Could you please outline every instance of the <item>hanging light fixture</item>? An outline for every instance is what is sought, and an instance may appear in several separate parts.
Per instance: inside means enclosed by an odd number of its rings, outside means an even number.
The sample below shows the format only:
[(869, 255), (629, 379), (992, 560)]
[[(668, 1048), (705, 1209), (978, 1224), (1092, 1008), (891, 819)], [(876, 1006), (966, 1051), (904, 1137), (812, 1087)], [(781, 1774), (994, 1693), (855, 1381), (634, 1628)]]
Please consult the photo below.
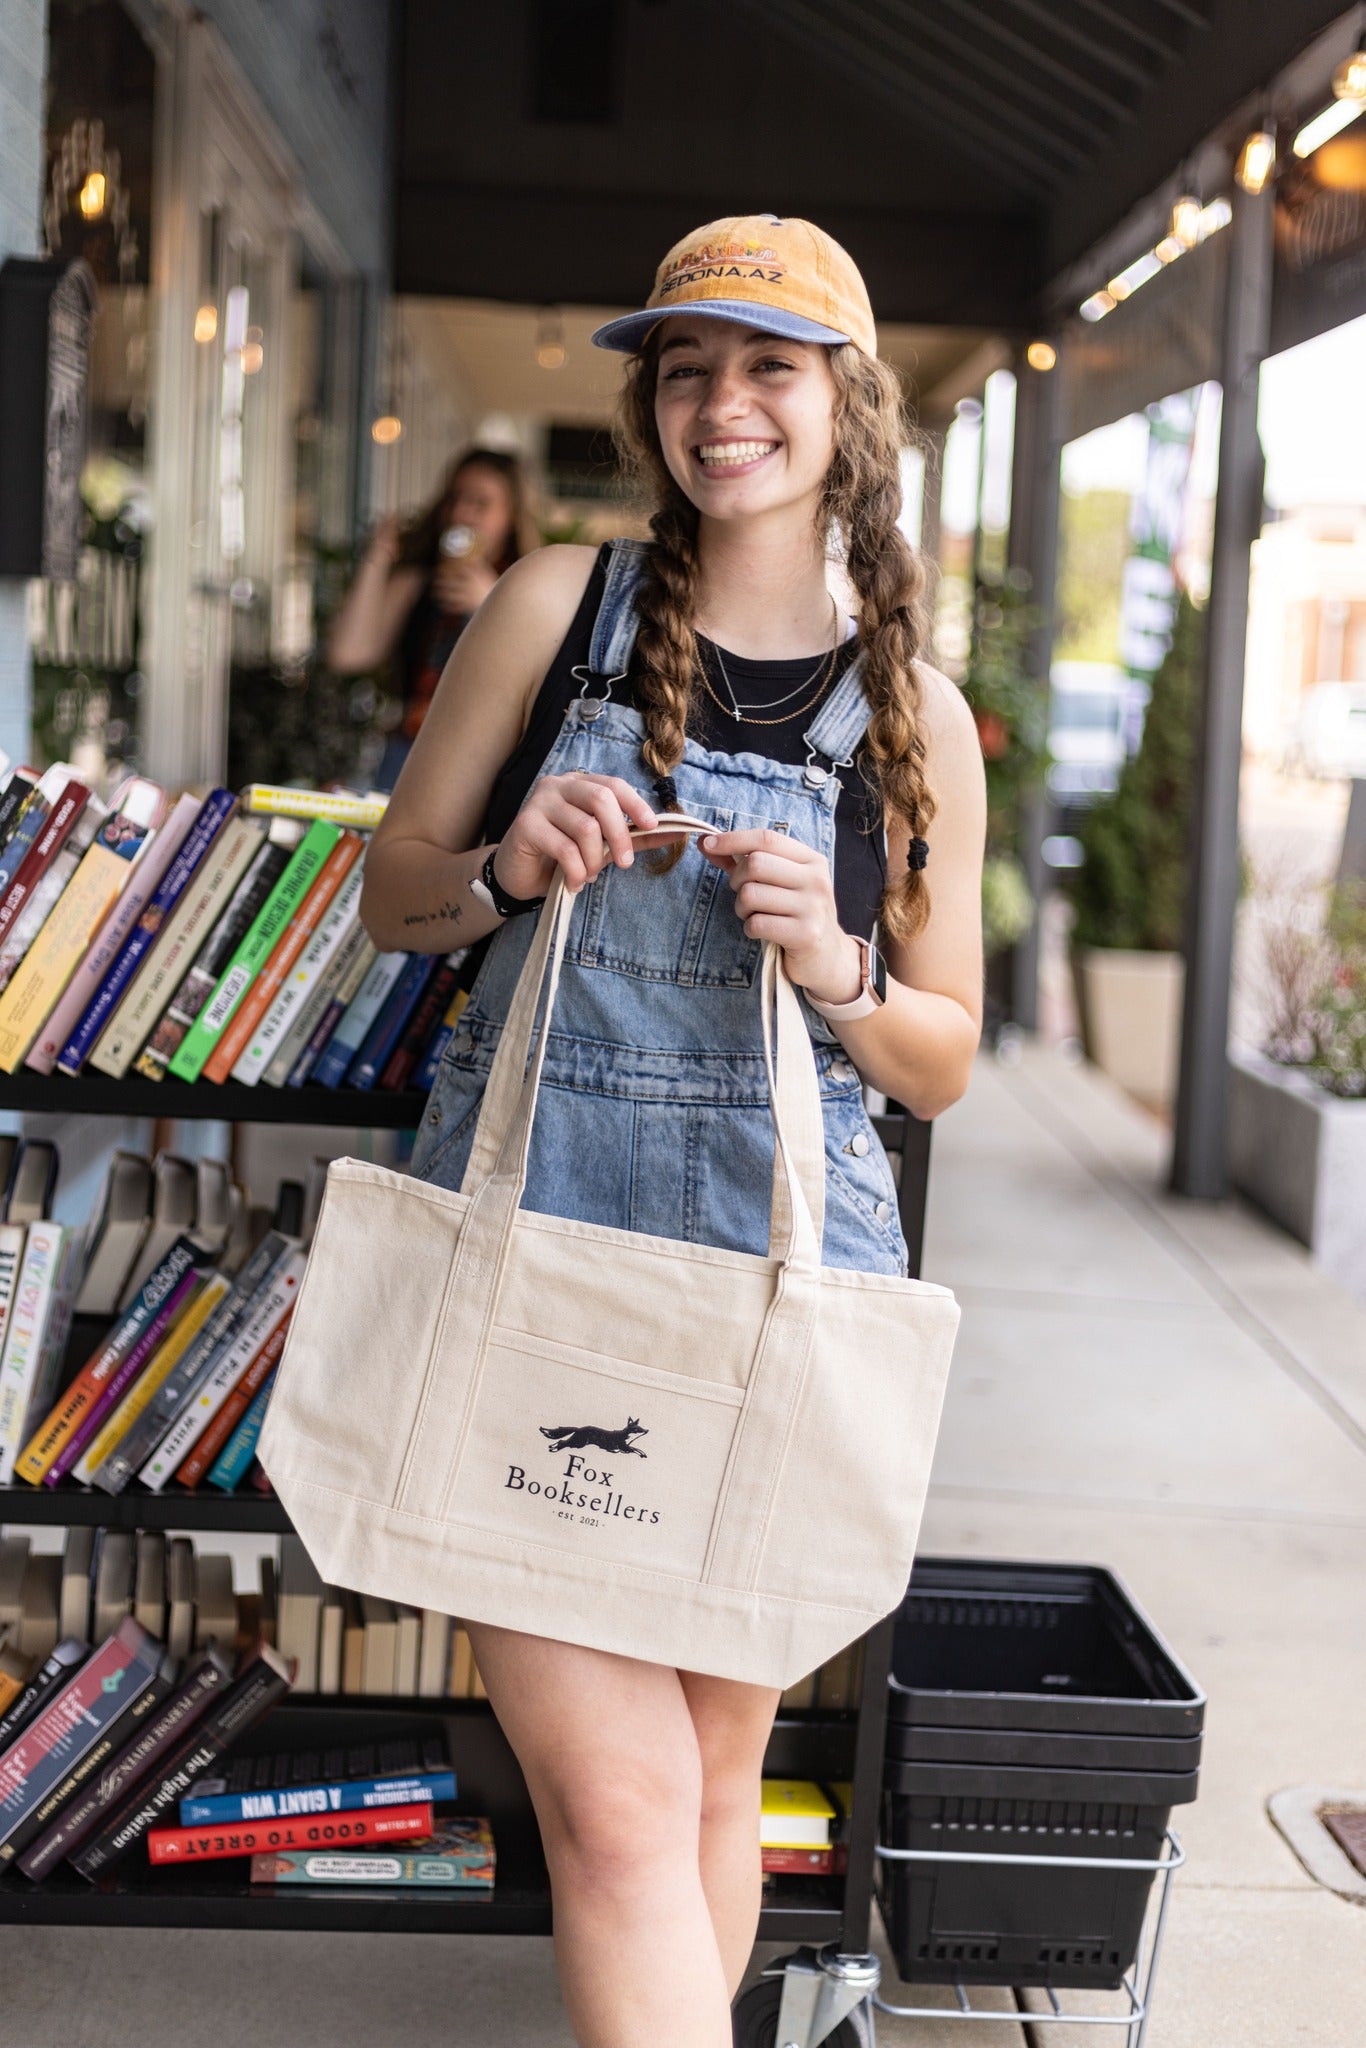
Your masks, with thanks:
[(1170, 234), (1180, 245), (1183, 250), (1189, 250), (1195, 246), (1200, 236), (1200, 218), (1202, 210), (1200, 200), (1189, 194), (1182, 194), (1173, 204), (1170, 222)]
[(1047, 340), (1039, 339), (1030, 343), (1026, 350), (1026, 359), (1030, 367), (1041, 373), (1047, 373), (1056, 366), (1057, 354), (1055, 347)]
[(558, 309), (551, 308), (543, 311), (538, 320), (535, 353), (535, 360), (542, 369), (553, 371), (562, 368), (567, 360), (562, 319)]
[(398, 441), (403, 431), (401, 420), (394, 413), (384, 413), (375, 418), (370, 428), (372, 440), (379, 446), (390, 446)]
[(217, 333), (218, 319), (216, 306), (209, 301), (198, 308), (195, 315), (193, 328), (194, 340), (198, 343), (205, 344), (213, 341)]
[(1366, 103), (1366, 47), (1361, 47), (1335, 69), (1332, 78), (1332, 91), (1336, 99)]
[(1273, 174), (1276, 164), (1276, 139), (1273, 127), (1268, 120), (1259, 129), (1249, 134), (1245, 140), (1236, 163), (1234, 175), (1239, 187), (1250, 196), (1256, 196), (1262, 192)]
[(89, 220), (99, 219), (104, 212), (107, 190), (107, 183), (104, 171), (92, 169), (87, 173), (80, 190), (78, 203), (82, 216)]
[(1294, 156), (1303, 159), (1309, 157), (1323, 144), (1340, 133), (1360, 117), (1366, 108), (1366, 101), (1345, 97), (1335, 101), (1310, 120), (1295, 136), (1292, 145)]

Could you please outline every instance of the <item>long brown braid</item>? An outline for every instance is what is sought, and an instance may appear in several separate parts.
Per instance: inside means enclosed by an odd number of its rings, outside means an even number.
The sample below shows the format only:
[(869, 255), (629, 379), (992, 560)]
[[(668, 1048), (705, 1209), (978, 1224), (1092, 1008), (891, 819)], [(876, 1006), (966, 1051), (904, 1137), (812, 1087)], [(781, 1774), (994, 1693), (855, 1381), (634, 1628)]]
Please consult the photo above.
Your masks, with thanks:
[[(917, 663), (923, 639), (923, 569), (896, 525), (901, 502), (901, 454), (909, 443), (902, 391), (894, 370), (848, 343), (829, 350), (835, 386), (834, 451), (817, 516), (822, 544), (836, 542), (859, 603), (858, 633), (864, 657), (862, 682), (872, 711), (859, 758), (862, 771), (888, 814), (904, 818), (913, 838), (923, 835), (938, 807), (925, 777), (921, 685)], [(640, 673), (638, 692), (646, 732), (641, 751), (652, 776), (666, 787), (656, 811), (680, 808), (666, 782), (682, 758), (698, 668), (694, 618), (698, 578), (698, 513), (666, 467), (656, 428), (657, 339), (653, 335), (629, 364), (614, 431), (623, 465), (653, 509), (638, 600)], [(908, 868), (889, 878), (878, 912), (884, 937), (905, 941), (922, 929), (930, 911), (925, 872)], [(683, 856), (681, 842), (648, 857), (661, 872)]]

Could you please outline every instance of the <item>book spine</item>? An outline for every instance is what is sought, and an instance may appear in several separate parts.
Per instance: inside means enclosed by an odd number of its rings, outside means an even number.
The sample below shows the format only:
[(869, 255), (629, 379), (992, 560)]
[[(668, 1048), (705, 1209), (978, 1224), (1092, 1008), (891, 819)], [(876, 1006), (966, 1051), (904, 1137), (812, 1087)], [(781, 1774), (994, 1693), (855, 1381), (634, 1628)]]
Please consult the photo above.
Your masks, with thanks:
[(252, 1086), (258, 1078), (269, 1083), (277, 1056), (292, 1038), (300, 1016), (307, 1014), (316, 991), (323, 986), (357, 923), (364, 868), (358, 863), (354, 864), (293, 970), (284, 977), (273, 1002), (232, 1069), (232, 1078)]
[(415, 1804), (429, 1804), (456, 1799), (456, 1775), (450, 1771), (418, 1774), (394, 1779), (370, 1779), (204, 1796), (189, 1796), (180, 1803), (180, 1822), (183, 1827), (244, 1823)]
[(89, 1654), (90, 1646), (83, 1638), (68, 1637), (62, 1639), (0, 1718), (0, 1755), (8, 1749), (20, 1733), (37, 1715), (51, 1691), (68, 1680)]
[(52, 800), (44, 788), (46, 777), (40, 779), (26, 798), (13, 831), (0, 853), (0, 892), (7, 890), (39, 836), (51, 812)]
[(156, 1316), (167, 1296), (202, 1256), (189, 1237), (181, 1237), (173, 1245), (161, 1265), (147, 1279), (136, 1300), (100, 1348), (85, 1365), (27, 1445), (16, 1464), (15, 1476), (37, 1486), (99, 1397), (102, 1388)]
[(430, 1835), (433, 1817), (430, 1803), (332, 1815), (233, 1823), (224, 1826), (159, 1828), (148, 1832), (148, 1850), (152, 1864), (204, 1862), (280, 1850), (325, 1850), (332, 1847), (351, 1847), (389, 1840), (411, 1841)]
[(361, 852), (362, 842), (358, 834), (346, 833), (339, 837), (260, 969), (202, 1069), (203, 1077), (217, 1084), (225, 1083), (246, 1051), (289, 972), (308, 943)]
[(251, 784), (242, 793), (243, 808), (249, 812), (306, 819), (322, 818), (339, 825), (364, 830), (373, 830), (383, 818), (389, 799), (383, 794), (361, 797), (344, 792), (313, 791), (281, 786)]
[(399, 1041), (380, 1074), (379, 1085), (382, 1089), (399, 1089), (407, 1085), (455, 993), (458, 972), (468, 950), (463, 948), (442, 961), (428, 982), (406, 1025)]
[(93, 1475), (93, 1484), (110, 1493), (121, 1492), (186, 1403), (192, 1399), (202, 1378), (206, 1378), (239, 1329), (255, 1296), (290, 1249), (294, 1241), (272, 1231), (257, 1246), (234, 1280), (231, 1289), (117, 1446)]
[(49, 1467), (44, 1479), (47, 1486), (55, 1486), (71, 1470), (103, 1421), (117, 1405), (126, 1389), (132, 1385), (171, 1329), (201, 1283), (203, 1275), (197, 1268), (187, 1271), (163, 1302), (130, 1351), (118, 1362), (87, 1407)]
[(377, 954), (363, 984), (334, 1032), (330, 1043), (317, 1063), (313, 1078), (317, 1085), (336, 1088), (341, 1085), (361, 1043), (368, 1033), (404, 970), (410, 956), (405, 952)]
[(402, 1035), (408, 1021), (437, 965), (437, 956), (416, 954), (411, 956), (382, 1011), (373, 1024), (346, 1077), (347, 1085), (366, 1091), (373, 1089), (383, 1066)]
[(275, 1380), (273, 1373), (256, 1396), (209, 1474), (209, 1483), (224, 1492), (233, 1492), (252, 1464)]
[(0, 1760), (0, 1843), (8, 1837), (74, 1760), (78, 1760), (117, 1714), (135, 1684), (140, 1685), (157, 1667), (162, 1648), (130, 1617), (88, 1660)]
[(66, 784), (38, 835), (0, 898), (0, 941), (11, 928), (72, 830), (91, 793), (85, 785), (73, 780)]
[(29, 1228), (34, 1235), (32, 1244), (26, 1244), (24, 1226), (0, 1225), (0, 1270), (4, 1275), (6, 1305), (4, 1349), (0, 1356), (0, 1484), (11, 1481), (29, 1399), (47, 1294), (54, 1280), (61, 1227), (37, 1222)]
[(0, 851), (7, 846), (28, 800), (36, 786), (36, 778), (17, 770), (0, 793)]
[(312, 1039), (319, 1024), (365, 942), (364, 929), (359, 922), (358, 909), (353, 909), (343, 928), (339, 942), (329, 950), (322, 969), (291, 1014), (285, 1031), (270, 1058), (262, 1079), (267, 1086), (283, 1086)]
[(174, 914), (160, 931), (90, 1055), (90, 1066), (116, 1079), (123, 1079), (133, 1059), (151, 1034), (189, 968), (210, 921), (242, 873), (259, 841), (259, 829), (243, 818), (232, 818), (212, 845)]
[(799, 1849), (764, 1847), (761, 1851), (761, 1868), (764, 1873), (817, 1875), (830, 1873), (833, 1867), (833, 1848)]
[(133, 927), (152, 897), (184, 840), (200, 807), (197, 799), (190, 795), (180, 798), (167, 819), (145, 845), (123, 889), (73, 972), (65, 991), (45, 1021), (25, 1063), (44, 1075), (53, 1071), (58, 1056), (115, 963)]
[(207, 1278), (143, 1370), (87, 1446), (71, 1473), (77, 1483), (92, 1485), (95, 1474), (127, 1434), (228, 1291), (228, 1281), (218, 1274)]
[(169, 1064), (169, 1073), (188, 1082), (197, 1080), (253, 980), (339, 837), (338, 828), (319, 821), (311, 826), (205, 1004)]
[(355, 956), (340, 979), (288, 1075), (286, 1086), (300, 1087), (309, 1079), (329, 1045), (348, 1008), (365, 982), (378, 956), (373, 942), (364, 934)]
[(219, 787), (205, 801), (153, 895), (130, 932), (124, 948), (58, 1058), (58, 1069), (70, 1075), (78, 1074), (96, 1039), (105, 1027), (124, 992), (236, 804), (234, 794)]
[(413, 1078), (413, 1086), (422, 1092), (429, 1092), (434, 1083), (443, 1055), (455, 1034), (459, 1018), (469, 998), (469, 990), (457, 988), (453, 994), (440, 1023), (429, 1041)]
[(39, 936), (50, 914), (74, 875), (104, 812), (99, 800), (92, 797), (87, 802), (79, 819), (75, 821), (64, 844), (33, 889), (0, 949), (0, 989), (6, 990), (30, 949)]
[(139, 1472), (139, 1479), (153, 1491), (160, 1491), (195, 1444), (264, 1345), (291, 1311), (307, 1260), (302, 1252), (292, 1253), (272, 1279), (268, 1291), (210, 1377), (206, 1379)]
[(175, 1473), (177, 1483), (192, 1490), (217, 1457), (259, 1391), (274, 1375), (287, 1337), (291, 1310), (279, 1324), (233, 1388), (228, 1393), (221, 1407)]
[(269, 896), (288, 862), (288, 850), (268, 840), (257, 853), (199, 952), (191, 968), (135, 1064), (136, 1071), (158, 1081), (212, 993), (219, 976)]
[(199, 1776), (207, 1770), (289, 1690), (288, 1679), (271, 1664), (260, 1658), (236, 1681), (225, 1696), (182, 1741), (168, 1751), (155, 1785), (149, 1779), (69, 1861), (78, 1873), (92, 1880), (143, 1840), (179, 1802)]
[(231, 1682), (227, 1666), (216, 1653), (210, 1653), (181, 1685), (154, 1720), (126, 1745), (77, 1799), (18, 1859), (18, 1867), (29, 1879), (40, 1880), (83, 1843), (136, 1784), (140, 1783), (173, 1747), (182, 1742)]
[(26, 1057), (47, 1018), (64, 993), (82, 957), (134, 871), (128, 859), (98, 841), (89, 848), (0, 1001), (0, 1070), (12, 1074)]
[(52, 1825), (65, 1807), (110, 1759), (137, 1735), (174, 1688), (175, 1661), (163, 1655), (159, 1666), (136, 1691), (82, 1757), (78, 1759), (44, 1797), (31, 1810), (0, 1847), (0, 1865), (12, 1861)]

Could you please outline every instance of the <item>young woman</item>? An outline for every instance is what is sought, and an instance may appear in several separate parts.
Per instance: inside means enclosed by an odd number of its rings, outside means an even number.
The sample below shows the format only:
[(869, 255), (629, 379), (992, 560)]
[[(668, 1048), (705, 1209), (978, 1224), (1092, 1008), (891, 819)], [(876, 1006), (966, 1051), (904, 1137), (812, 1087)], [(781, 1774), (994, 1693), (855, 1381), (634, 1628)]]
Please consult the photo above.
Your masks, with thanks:
[[(446, 951), (495, 933), (437, 1081), (412, 1161), (419, 1176), (458, 1188), (501, 1022), (536, 920), (530, 914), (559, 866), (576, 904), (533, 1134), (526, 1207), (638, 1231), (767, 1252), (772, 1151), (756, 981), (762, 940), (777, 941), (814, 1037), (828, 1141), (824, 1263), (905, 1273), (893, 1182), (862, 1103), (859, 1077), (928, 1118), (963, 1094), (981, 1027), (979, 888), (986, 802), (976, 729), (955, 687), (920, 661), (919, 569), (898, 530), (902, 393), (881, 363), (863, 282), (845, 252), (809, 223), (751, 216), (702, 228), (667, 257), (645, 311), (600, 329), (602, 345), (630, 350), (620, 434), (653, 499), (651, 543), (543, 550), (508, 573), (461, 640), (368, 858), (362, 917), (380, 947)], [(470, 1635), (494, 1708), (527, 1776), (552, 1876), (558, 1971), (577, 2040), (586, 2048), (724, 2048), (760, 1905), (759, 1782), (776, 1692), (476, 1623)], [(674, 807), (716, 823), (701, 844), (648, 833)], [(842, 616), (826, 577), (833, 550), (858, 601), (855, 623)], [(887, 967), (869, 945), (878, 920)]]
[[(376, 787), (391, 789), (427, 712), (438, 681), (462, 630), (499, 578), (536, 540), (528, 541), (527, 492), (518, 459), (501, 451), (472, 447), (451, 461), (436, 497), (405, 529), (395, 514), (381, 521), (328, 636), (328, 667), (340, 674), (364, 673), (393, 659), (404, 708), (376, 778)], [(458, 534), (462, 551), (456, 554), (443, 547), (444, 536)]]

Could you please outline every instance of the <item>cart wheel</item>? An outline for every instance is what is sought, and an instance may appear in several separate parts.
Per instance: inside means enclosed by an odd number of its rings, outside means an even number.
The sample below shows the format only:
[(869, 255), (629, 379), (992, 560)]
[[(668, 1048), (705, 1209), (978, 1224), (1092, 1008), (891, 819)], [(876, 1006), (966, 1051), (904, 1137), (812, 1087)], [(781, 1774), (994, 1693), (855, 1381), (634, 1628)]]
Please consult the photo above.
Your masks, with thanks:
[[(734, 2048), (780, 2048), (777, 2039), (777, 2025), (782, 1993), (781, 1979), (767, 1979), (754, 1985), (737, 2000), (732, 2013)], [(827, 2036), (822, 2048), (868, 2048), (873, 2038), (865, 2006), (858, 2007)]]

